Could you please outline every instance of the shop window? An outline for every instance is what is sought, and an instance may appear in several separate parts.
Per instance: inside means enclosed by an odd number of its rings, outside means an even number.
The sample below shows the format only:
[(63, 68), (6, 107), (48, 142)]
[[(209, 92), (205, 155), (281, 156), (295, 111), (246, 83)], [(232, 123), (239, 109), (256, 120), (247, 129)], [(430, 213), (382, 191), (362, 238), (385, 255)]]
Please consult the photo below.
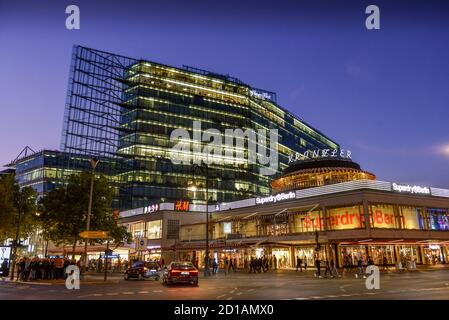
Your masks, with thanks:
[(400, 214), (401, 225), (403, 229), (420, 229), (420, 230), (424, 229), (424, 221), (422, 213), (422, 210), (419, 208), (403, 206), (399, 208)]
[(329, 230), (338, 230), (357, 229), (364, 228), (364, 215), (360, 205), (353, 206), (348, 206), (344, 207), (332, 208), (328, 209), (328, 224)]
[(147, 222), (147, 238), (150, 239), (158, 239), (162, 238), (162, 220), (155, 220), (157, 221), (153, 221)]
[(396, 229), (398, 227), (394, 212), (394, 206), (392, 205), (375, 204), (375, 205), (369, 205), (371, 224), (373, 228)]
[(320, 210), (315, 211), (309, 211), (299, 212), (295, 213), (294, 220), (294, 232), (298, 233), (303, 232), (324, 231), (324, 220), (322, 214)]
[(426, 210), (427, 212), (427, 216), (428, 226), (430, 230), (449, 230), (449, 217), (447, 212), (446, 209), (434, 209), (430, 208)]

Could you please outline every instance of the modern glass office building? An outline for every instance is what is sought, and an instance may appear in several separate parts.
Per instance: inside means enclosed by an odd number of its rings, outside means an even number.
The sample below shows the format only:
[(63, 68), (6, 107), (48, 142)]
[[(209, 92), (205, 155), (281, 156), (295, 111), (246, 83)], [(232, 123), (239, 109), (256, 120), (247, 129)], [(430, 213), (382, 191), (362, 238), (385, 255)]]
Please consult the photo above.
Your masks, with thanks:
[[(64, 187), (67, 182), (67, 178), (73, 174), (77, 174), (83, 171), (90, 170), (90, 158), (85, 155), (76, 155), (54, 150), (40, 150), (40, 151), (22, 154), (9, 164), (7, 166), (15, 169), (10, 173), (14, 172), (18, 183), (22, 187), (29, 186), (37, 190), (38, 196), (42, 196), (56, 188)], [(105, 158), (101, 158), (96, 170), (99, 175), (105, 173), (114, 189), (113, 208), (120, 208), (119, 189), (120, 185), (117, 181), (118, 177), (107, 173), (114, 171), (117, 164), (116, 159)]]
[[(174, 201), (185, 199), (200, 203), (206, 200), (206, 180), (204, 170), (194, 170), (194, 166), (189, 164), (172, 164), (169, 154), (174, 144), (169, 140), (173, 130), (181, 128), (193, 134), (193, 121), (201, 121), (202, 130), (212, 128), (222, 132), (226, 129), (277, 129), (279, 162), (276, 174), (270, 176), (260, 175), (260, 165), (243, 160), (239, 165), (227, 164), (223, 161), (209, 165), (207, 186), (210, 201), (220, 203), (269, 194), (271, 190), (270, 182), (287, 167), (289, 154), (324, 148), (339, 149), (339, 145), (276, 103), (276, 93), (255, 88), (233, 77), (186, 66), (178, 68), (140, 59), (135, 59), (75, 45), (73, 49), (62, 136), (60, 158), (81, 159), (80, 161), (63, 161), (67, 172), (83, 169), (89, 157), (97, 157), (116, 164), (106, 166), (103, 171), (117, 183), (118, 207), (122, 209), (136, 208), (163, 201)], [(188, 190), (190, 183), (199, 186), (194, 193)], [(248, 143), (244, 144), (244, 154), (248, 155)], [(193, 151), (192, 158), (197, 155)]]

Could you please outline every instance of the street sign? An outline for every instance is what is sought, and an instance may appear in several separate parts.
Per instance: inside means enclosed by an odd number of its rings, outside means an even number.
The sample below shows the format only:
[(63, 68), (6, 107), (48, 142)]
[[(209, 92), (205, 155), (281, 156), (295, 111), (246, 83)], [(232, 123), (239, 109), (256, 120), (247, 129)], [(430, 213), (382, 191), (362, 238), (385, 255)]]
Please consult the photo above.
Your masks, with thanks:
[(84, 231), (79, 234), (79, 235), (81, 238), (94, 239), (104, 239), (108, 238), (108, 232), (104, 231)]
[(146, 249), (147, 243), (147, 239), (145, 238), (137, 238), (135, 244), (135, 249), (139, 251), (145, 251)]

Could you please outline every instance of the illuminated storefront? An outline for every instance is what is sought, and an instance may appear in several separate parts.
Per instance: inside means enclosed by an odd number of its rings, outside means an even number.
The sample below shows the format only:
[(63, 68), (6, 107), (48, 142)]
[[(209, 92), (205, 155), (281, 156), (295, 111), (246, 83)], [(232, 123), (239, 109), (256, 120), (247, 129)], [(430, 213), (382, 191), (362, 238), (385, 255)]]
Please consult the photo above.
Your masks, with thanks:
[[(294, 190), (294, 195), (290, 195), (292, 190), (284, 190), (281, 196), (265, 197), (263, 201), (259, 199), (249, 199), (244, 203), (230, 203), (218, 206), (211, 214), (211, 235), (212, 243), (220, 242), (220, 253), (239, 242), (239, 247), (233, 249), (233, 255), (238, 254), (247, 258), (253, 257), (272, 256), (277, 257), (278, 267), (295, 267), (297, 257), (307, 262), (308, 266), (313, 266), (316, 258), (334, 260), (339, 267), (355, 266), (361, 259), (365, 265), (371, 258), (376, 265), (394, 266), (400, 263), (406, 267), (423, 264), (449, 263), (449, 190), (436, 188), (405, 185), (368, 179), (348, 179), (343, 182)], [(194, 245), (204, 249), (205, 223), (181, 225), (181, 234), (178, 249), (189, 251), (183, 245)], [(277, 197), (280, 201), (267, 201)], [(333, 162), (340, 169), (341, 163)]]

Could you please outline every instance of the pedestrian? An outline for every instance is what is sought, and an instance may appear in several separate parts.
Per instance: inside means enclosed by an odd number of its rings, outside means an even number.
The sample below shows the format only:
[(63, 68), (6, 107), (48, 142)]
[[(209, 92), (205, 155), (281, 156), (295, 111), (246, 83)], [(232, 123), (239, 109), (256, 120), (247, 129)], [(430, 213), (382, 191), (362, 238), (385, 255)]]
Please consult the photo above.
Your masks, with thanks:
[(249, 268), (249, 273), (255, 273), (254, 264), (254, 257), (252, 256), (250, 257)]
[(383, 257), (383, 261), (382, 263), (384, 268), (382, 269), (387, 270), (388, 270), (387, 264), (388, 266), (388, 260), (385, 254)]
[(229, 266), (229, 261), (227, 256), (225, 256), (224, 261), (224, 268), (225, 276), (228, 272)]
[(367, 278), (366, 277), (364, 274), (363, 265), (363, 261), (361, 257), (359, 257), (357, 264), (357, 271), (358, 269), (356, 276), (356, 277), (361, 276), (363, 276), (363, 278)]
[(57, 280), (61, 279), (63, 275), (64, 261), (60, 256), (56, 256), (56, 257), (54, 261), (55, 279)]
[(40, 279), (45, 280), (47, 280), (47, 268), (46, 266), (47, 260), (46, 258), (42, 258), (41, 260), (40, 258), (40, 271), (41, 275)]
[(263, 270), (264, 272), (268, 272), (269, 267), (268, 266), (268, 259), (265, 255), (263, 258)]
[(23, 273), (23, 280), (25, 281), (29, 280), (29, 279), (31, 268), (30, 269), (31, 261), (29, 258), (25, 258)]
[(328, 271), (331, 276), (331, 278), (334, 278), (334, 276), (333, 276), (329, 261), (327, 258), (324, 262), (325, 264), (325, 271), (324, 278), (327, 278), (327, 275)]
[(336, 265), (333, 259), (332, 259), (330, 263), (331, 271), (334, 276), (339, 277), (340, 277), (337, 266)]
[(233, 263), (233, 259), (231, 258), (230, 257), (229, 262), (228, 272), (229, 274), (232, 268), (233, 271), (234, 268)]
[(302, 259), (304, 264), (304, 271), (308, 270), (307, 269), (307, 257), (304, 255)]
[(320, 257), (316, 257), (315, 264), (317, 271), (315, 274), (315, 277), (322, 278), (321, 275), (321, 262), (319, 258)]
[(205, 255), (204, 260), (204, 267), (205, 265), (204, 274), (206, 276), (210, 276), (210, 259), (208, 255)]
[(274, 269), (277, 270), (277, 260), (276, 256), (273, 255), (273, 259)]
[(298, 255), (296, 263), (296, 271), (297, 273), (299, 267), (300, 271), (301, 273), (302, 271), (302, 260)]
[(36, 280), (37, 278), (37, 276), (38, 262), (36, 257), (34, 257), (30, 262), (30, 279), (32, 280)]
[(62, 278), (65, 279), (67, 278), (66, 270), (69, 265), (71, 264), (71, 260), (69, 260), (66, 256), (64, 259), (64, 263), (62, 273)]
[(218, 264), (216, 259), (214, 257), (213, 262), (213, 274), (217, 274), (218, 270)]
[(4, 259), (4, 260), (1, 265), (2, 276), (5, 277), (7, 277), (9, 272), (9, 268), (8, 259)]
[(161, 257), (160, 262), (161, 267), (164, 267), (165, 265), (165, 261), (163, 257)]
[(51, 258), (50, 261), (50, 266), (49, 264), (50, 269), (50, 273), (49, 275), (51, 280), (56, 279), (56, 271), (55, 262), (55, 258)]
[(24, 270), (25, 262), (24, 258), (20, 258), (16, 265), (17, 269), (17, 276), (16, 281), (21, 280), (23, 280), (23, 274)]

